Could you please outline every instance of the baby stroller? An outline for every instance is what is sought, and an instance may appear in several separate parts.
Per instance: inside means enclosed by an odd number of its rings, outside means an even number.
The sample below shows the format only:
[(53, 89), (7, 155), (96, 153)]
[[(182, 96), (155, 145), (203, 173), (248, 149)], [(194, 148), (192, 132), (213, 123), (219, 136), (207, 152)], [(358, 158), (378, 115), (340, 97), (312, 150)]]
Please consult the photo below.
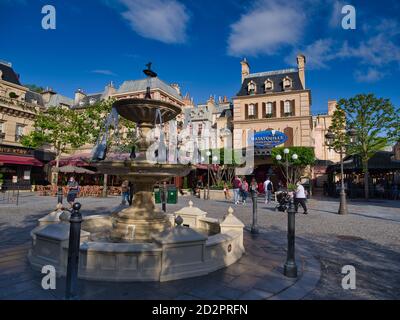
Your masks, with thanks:
[(285, 191), (280, 191), (282, 192), (277, 193), (276, 197), (278, 202), (278, 205), (275, 207), (275, 211), (285, 212), (287, 209), (290, 201), (290, 197), (288, 193)]

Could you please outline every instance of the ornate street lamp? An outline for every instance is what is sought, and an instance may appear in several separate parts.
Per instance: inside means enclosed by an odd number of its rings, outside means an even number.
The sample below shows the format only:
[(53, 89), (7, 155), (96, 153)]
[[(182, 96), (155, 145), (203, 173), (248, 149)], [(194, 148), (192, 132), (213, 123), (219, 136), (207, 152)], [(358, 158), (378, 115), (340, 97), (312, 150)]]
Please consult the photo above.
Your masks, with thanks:
[(298, 156), (295, 152), (290, 158), (290, 150), (287, 148), (286, 147), (283, 151), (284, 155), (283, 157), (279, 154), (276, 156), (276, 160), (280, 162), (283, 158), (284, 157), (285, 162), (286, 180), (286, 188), (288, 188), (289, 184), (289, 168), (290, 162), (289, 160), (291, 159), (295, 161), (298, 159)]
[[(287, 247), (287, 258), (285, 263), (283, 272), (286, 277), (296, 278), (298, 273), (297, 270), (297, 265), (295, 259), (295, 216), (296, 212), (294, 204), (294, 194), (290, 198), (288, 207), (287, 212), (288, 216), (287, 231), (288, 246)], [(298, 155), (295, 153), (290, 156), (290, 151), (287, 147), (283, 151), (284, 155), (286, 171), (286, 186), (288, 190), (289, 184), (289, 171), (290, 159), (294, 161), (298, 160)], [(281, 161), (282, 157), (279, 153), (276, 157), (276, 161)]]
[(350, 128), (346, 133), (349, 138), (350, 144), (346, 144), (343, 142), (338, 145), (335, 143), (336, 135), (329, 129), (325, 136), (326, 142), (327, 147), (328, 146), (329, 150), (333, 150), (340, 155), (340, 165), (341, 169), (340, 176), (341, 181), (340, 200), (340, 204), (338, 214), (344, 215), (348, 213), (347, 206), (346, 194), (344, 182), (344, 168), (343, 157), (346, 153), (346, 149), (351, 145), (355, 143), (357, 132), (354, 128)]

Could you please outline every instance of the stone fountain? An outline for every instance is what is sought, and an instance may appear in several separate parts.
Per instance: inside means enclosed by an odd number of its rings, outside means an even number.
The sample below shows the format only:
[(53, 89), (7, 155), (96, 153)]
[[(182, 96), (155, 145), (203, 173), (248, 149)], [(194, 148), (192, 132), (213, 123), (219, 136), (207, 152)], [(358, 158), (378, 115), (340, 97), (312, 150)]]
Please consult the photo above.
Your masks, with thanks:
[[(135, 193), (132, 205), (111, 215), (98, 215), (85, 217), (82, 226), (80, 254), (79, 277), (91, 280), (126, 281), (165, 281), (203, 275), (231, 264), (238, 260), (244, 252), (243, 239), (243, 225), (233, 214), (233, 209), (229, 210), (222, 220), (208, 218), (206, 212), (194, 207), (193, 203), (173, 214), (166, 214), (156, 209), (153, 198), (153, 189), (155, 184), (175, 176), (186, 176), (193, 168), (191, 164), (168, 163), (163, 152), (161, 143), (155, 152), (157, 161), (148, 159), (150, 147), (156, 139), (152, 133), (158, 119), (160, 125), (175, 118), (182, 111), (179, 106), (166, 102), (151, 99), (151, 80), (158, 75), (149, 66), (144, 72), (149, 79), (145, 99), (123, 98), (114, 101), (112, 112), (106, 123), (106, 127), (120, 116), (137, 124), (138, 131), (137, 152), (134, 148), (129, 156), (107, 154), (107, 127), (92, 152), (92, 164), (101, 173), (120, 176), (133, 184)], [(66, 270), (69, 229), (69, 221), (56, 221), (52, 219), (51, 223), (41, 224), (32, 231), (32, 248), (29, 253), (29, 261), (34, 268), (40, 268), (44, 265), (51, 264), (55, 266), (59, 274), (64, 275)]]

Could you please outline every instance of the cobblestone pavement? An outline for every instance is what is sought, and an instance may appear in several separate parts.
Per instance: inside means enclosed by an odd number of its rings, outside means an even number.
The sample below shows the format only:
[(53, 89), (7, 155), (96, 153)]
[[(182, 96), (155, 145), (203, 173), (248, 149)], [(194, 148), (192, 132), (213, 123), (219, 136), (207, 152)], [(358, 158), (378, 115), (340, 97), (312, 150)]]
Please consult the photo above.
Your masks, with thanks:
[[(129, 298), (201, 299), (205, 297), (212, 299), (224, 298), (279, 299), (400, 299), (400, 202), (389, 201), (349, 202), (349, 214), (345, 216), (337, 216), (338, 201), (330, 199), (312, 199), (308, 201), (309, 215), (296, 215), (296, 245), (299, 266), (303, 273), (296, 283), (284, 283), (288, 278), (281, 278), (282, 268), (285, 258), (287, 215), (283, 213), (274, 211), (274, 204), (265, 205), (260, 198), (258, 204), (258, 219), (262, 234), (258, 240), (251, 239), (247, 232), (245, 241), (246, 255), (236, 264), (223, 271), (218, 271), (207, 277), (218, 283), (218, 288), (205, 284), (204, 277), (158, 284), (122, 284), (109, 291), (111, 284), (105, 292), (104, 284), (84, 282), (82, 298), (107, 298), (112, 291), (115, 298)], [(41, 278), (32, 272), (26, 262), (26, 254), (30, 238), (29, 233), (36, 224), (37, 219), (48, 213), (55, 204), (55, 198), (34, 196), (28, 193), (22, 195), (20, 205), (0, 205), (0, 299), (61, 298), (62, 287), (50, 295), (42, 290), (37, 290)], [(251, 223), (251, 203), (236, 206), (226, 201), (208, 201), (190, 197), (181, 197), (178, 204), (167, 206), (167, 212), (173, 212), (186, 205), (191, 199), (195, 205), (208, 212), (211, 217), (220, 218), (226, 213), (229, 205), (235, 209), (235, 215), (249, 227)], [(119, 198), (111, 197), (106, 199), (88, 198), (78, 199), (82, 204), (82, 214), (87, 215), (111, 212), (118, 209)], [(357, 290), (343, 290), (341, 286), (342, 275), (341, 268), (345, 265), (353, 265), (357, 272)], [(141, 290), (134, 290), (136, 285)], [(267, 283), (272, 283), (272, 289)]]

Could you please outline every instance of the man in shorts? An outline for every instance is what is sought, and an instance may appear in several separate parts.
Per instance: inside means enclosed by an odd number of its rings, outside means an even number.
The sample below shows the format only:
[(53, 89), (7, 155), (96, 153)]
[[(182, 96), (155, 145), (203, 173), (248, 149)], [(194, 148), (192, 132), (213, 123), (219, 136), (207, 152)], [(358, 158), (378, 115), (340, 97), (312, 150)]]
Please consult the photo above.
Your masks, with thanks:
[(67, 201), (70, 205), (72, 207), (79, 192), (79, 185), (77, 181), (76, 181), (74, 177), (70, 177), (70, 178), (67, 184), (68, 191), (67, 196)]

